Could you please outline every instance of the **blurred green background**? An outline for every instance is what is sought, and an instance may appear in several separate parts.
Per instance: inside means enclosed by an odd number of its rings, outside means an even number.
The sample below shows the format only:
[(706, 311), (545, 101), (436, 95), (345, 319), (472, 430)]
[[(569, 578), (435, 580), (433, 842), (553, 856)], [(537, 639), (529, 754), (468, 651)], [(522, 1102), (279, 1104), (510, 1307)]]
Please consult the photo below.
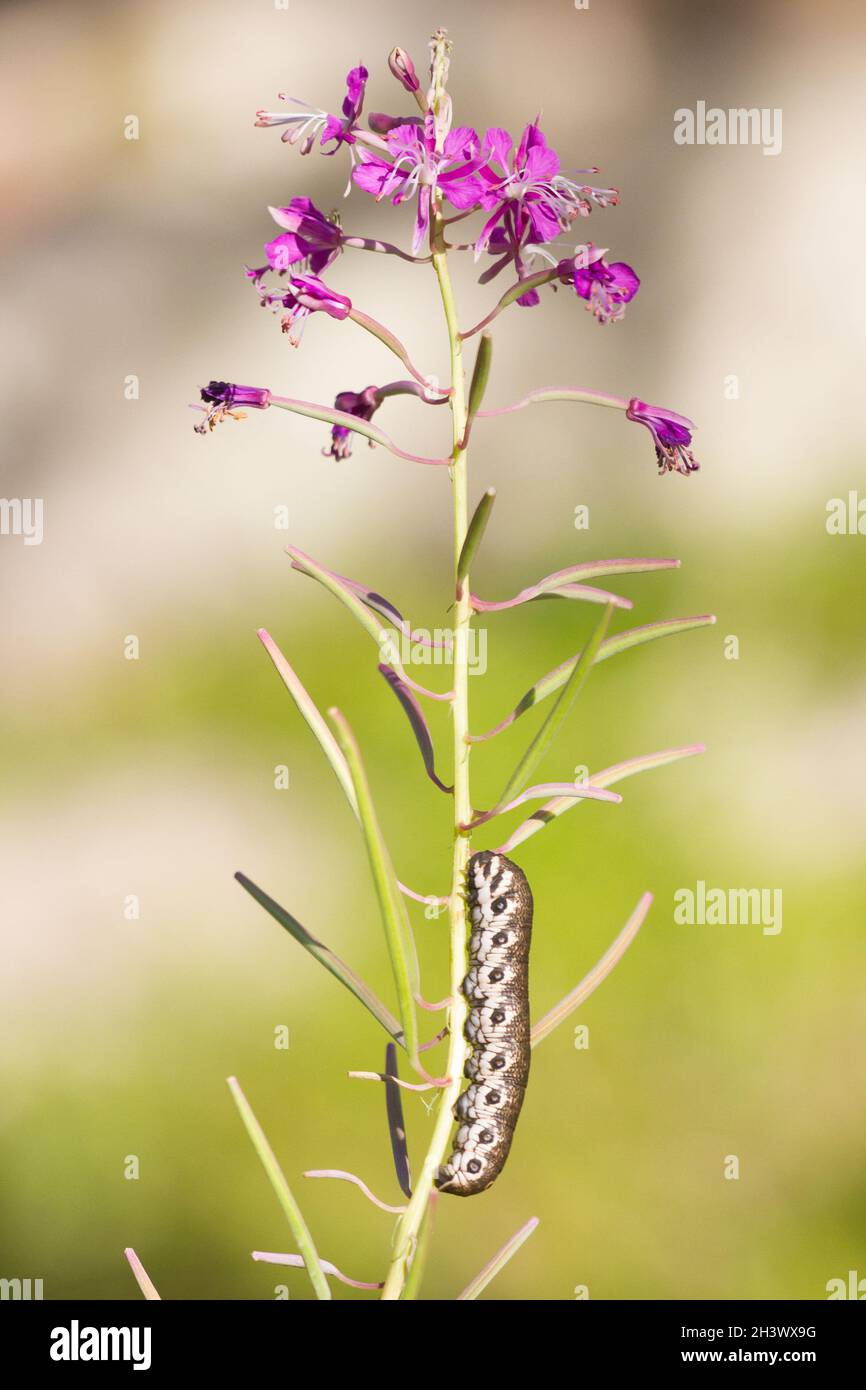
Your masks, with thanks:
[[(224, 1078), (237, 1074), (300, 1197), (321, 1253), (361, 1280), (383, 1277), (393, 1224), (346, 1184), (304, 1182), (306, 1167), (347, 1167), (396, 1202), (381, 1088), (345, 1079), (347, 1069), (381, 1067), (384, 1038), (373, 1021), (232, 882), (241, 868), (390, 998), (387, 962), (363, 849), (338, 787), (254, 636), (268, 626), (322, 708), (339, 704), (357, 730), (400, 877), (426, 892), (447, 887), (449, 804), (427, 783), (404, 719), (377, 673), (371, 644), (327, 594), (289, 570), (286, 540), (387, 594), (420, 626), (449, 621), (448, 479), (359, 446), (347, 464), (321, 458), (325, 429), (275, 411), (198, 439), (185, 403), (213, 376), (315, 399), (401, 374), (357, 328), (317, 317), (294, 353), (242, 277), (273, 230), (266, 208), (306, 192), (354, 232), (408, 242), (411, 215), (343, 194), (345, 159), (302, 158), (251, 120), (281, 89), (337, 110), (346, 70), (363, 58), (372, 73), (367, 110), (402, 109), (384, 58), (396, 42), (425, 64), (428, 32), (444, 22), (455, 43), (451, 87), (458, 121), (519, 131), (538, 112), (566, 167), (599, 164), (624, 197), (581, 232), (636, 266), (644, 283), (623, 324), (602, 331), (566, 293), (499, 320), (489, 403), (504, 404), (535, 384), (577, 384), (670, 405), (699, 421), (697, 477), (657, 479), (649, 439), (613, 412), (553, 404), (478, 428), (471, 461), (472, 496), (495, 482), (498, 500), (475, 580), (480, 593), (497, 598), (575, 560), (632, 554), (681, 556), (682, 571), (623, 580), (637, 623), (713, 610), (718, 626), (632, 652), (596, 671), (541, 775), (558, 779), (658, 748), (705, 740), (707, 755), (624, 783), (622, 806), (581, 806), (517, 852), (536, 894), (531, 996), (538, 1017), (601, 956), (646, 888), (656, 903), (634, 946), (594, 997), (538, 1050), (514, 1150), (500, 1182), (474, 1202), (440, 1202), (424, 1295), (449, 1299), (527, 1216), (542, 1225), (485, 1297), (567, 1299), (583, 1284), (594, 1298), (824, 1298), (827, 1280), (866, 1270), (863, 1099), (864, 538), (826, 534), (826, 502), (862, 485), (863, 213), (863, 17), (846, 4), (545, 3), (352, 5), (147, 4), (5, 4), (0, 15), (4, 114), (19, 136), (4, 143), (5, 495), (45, 497), (45, 543), (2, 537), (2, 883), (0, 1276), (43, 1278), (46, 1297), (139, 1298), (121, 1251), (134, 1245), (165, 1298), (309, 1297), (305, 1274), (252, 1263), (249, 1251), (292, 1249), (291, 1238), (235, 1113)], [(489, 676), (471, 683), (473, 728), (495, 723), (532, 681), (580, 646), (593, 612), (550, 602), (489, 619)], [(432, 274), (385, 258), (345, 255), (328, 279), (409, 342), (415, 358), (446, 379), (447, 358)], [(783, 108), (784, 150), (675, 146), (672, 111), (696, 104)], [(784, 929), (675, 925), (672, 894), (696, 883), (784, 890)], [(476, 804), (494, 797), (538, 719), (532, 714), (472, 760)], [(412, 401), (393, 401), (377, 417), (399, 441), (441, 454), (447, 421)], [(445, 992), (445, 929), (412, 908), (428, 998)], [(462, 318), (473, 323), (492, 301), (467, 264), (456, 269)], [(417, 1164), (432, 1123), (420, 1096), (405, 1097), (410, 1146)], [(447, 765), (447, 715), (430, 716)], [(589, 1025), (589, 1050), (574, 1049), (573, 1024)], [(140, 660), (123, 659), (126, 635), (139, 636)], [(127, 115), (140, 117), (140, 140), (123, 139)], [(276, 764), (290, 768), (289, 790), (274, 790)], [(123, 399), (127, 375), (139, 376), (140, 399)], [(579, 504), (590, 507), (590, 530), (574, 530)], [(279, 1024), (291, 1030), (288, 1052), (272, 1045)], [(729, 1154), (740, 1158), (740, 1180), (722, 1176)], [(123, 916), (128, 894), (140, 897), (140, 919)]]

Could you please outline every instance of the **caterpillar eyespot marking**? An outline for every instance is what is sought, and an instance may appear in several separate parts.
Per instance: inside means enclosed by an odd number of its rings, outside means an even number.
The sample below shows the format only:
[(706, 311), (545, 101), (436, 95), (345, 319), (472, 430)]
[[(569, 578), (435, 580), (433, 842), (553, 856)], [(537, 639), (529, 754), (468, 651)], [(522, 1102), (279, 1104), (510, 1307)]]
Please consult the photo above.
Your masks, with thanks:
[[(519, 867), (500, 854), (484, 850), (470, 859), (467, 871), (466, 911), (470, 928), (469, 967), (462, 988), (470, 1007), (463, 1033), (472, 1046), (464, 1070), (470, 1084), (458, 1098), (453, 1111), (460, 1124), (450, 1156), (437, 1172), (435, 1186), (444, 1192), (462, 1196), (473, 1195), (489, 1187), (502, 1170), (508, 1155), (527, 1085), (530, 1061), (530, 1035), (528, 989), (528, 961), (534, 905), (528, 882)], [(488, 1086), (495, 1075), (496, 1088)]]

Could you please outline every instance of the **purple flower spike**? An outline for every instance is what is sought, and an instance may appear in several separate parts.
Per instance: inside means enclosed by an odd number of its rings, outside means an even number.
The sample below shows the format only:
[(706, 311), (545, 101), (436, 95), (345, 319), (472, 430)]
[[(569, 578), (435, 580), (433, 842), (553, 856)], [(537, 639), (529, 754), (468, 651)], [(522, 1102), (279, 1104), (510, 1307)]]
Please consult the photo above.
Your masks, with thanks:
[(202, 411), (205, 418), (193, 427), (197, 433), (204, 434), (228, 417), (238, 420), (245, 419), (245, 413), (237, 408), (244, 406), (255, 409), (264, 409), (269, 406), (271, 398), (270, 390), (211, 380), (200, 392), (201, 399), (206, 405), (193, 407)]
[(643, 425), (650, 431), (654, 441), (660, 475), (674, 470), (686, 476), (699, 469), (700, 465), (695, 459), (689, 447), (692, 441), (692, 432), (695, 427), (692, 421), (672, 411), (651, 406), (635, 398), (629, 402), (626, 414), (628, 419)]
[(287, 208), (269, 208), (272, 217), (286, 231), (265, 245), (268, 266), (246, 273), (258, 283), (268, 267), (280, 272), (288, 270), (291, 266), (306, 267), (317, 276), (338, 257), (342, 248), (343, 233), (338, 225), (326, 217), (308, 197), (293, 198)]
[(600, 323), (616, 322), (624, 316), (626, 304), (639, 292), (640, 280), (633, 268), (624, 262), (606, 263), (603, 253), (590, 245), (590, 263), (586, 265), (586, 250), (572, 260), (561, 261), (559, 268), (565, 281), (571, 281), (578, 296), (587, 301), (587, 306)]
[[(382, 398), (377, 387), (370, 386), (360, 393), (348, 391), (337, 394), (334, 403), (335, 408), (369, 422), (382, 402)], [(323, 455), (343, 460), (351, 456), (352, 433), (346, 426), (334, 425), (331, 432), (331, 443), (329, 447), (322, 450)]]
[[(333, 155), (343, 143), (353, 144), (355, 138), (353, 132), (362, 111), (366, 85), (369, 75), (368, 70), (360, 64), (348, 73), (346, 81), (347, 85), (347, 93), (342, 105), (343, 118), (329, 115), (322, 129), (320, 144), (325, 154)], [(333, 141), (333, 149), (325, 151), (324, 146)]]

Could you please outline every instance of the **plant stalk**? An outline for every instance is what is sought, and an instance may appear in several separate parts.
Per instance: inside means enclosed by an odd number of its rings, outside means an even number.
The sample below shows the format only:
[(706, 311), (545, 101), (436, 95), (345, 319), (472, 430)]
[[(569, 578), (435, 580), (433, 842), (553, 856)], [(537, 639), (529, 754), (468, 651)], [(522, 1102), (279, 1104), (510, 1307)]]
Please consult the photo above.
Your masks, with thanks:
[(449, 1078), (439, 1097), (432, 1136), (409, 1203), (395, 1233), (391, 1261), (381, 1298), (392, 1301), (403, 1297), (409, 1258), (415, 1253), (436, 1173), (446, 1154), (453, 1122), (452, 1108), (462, 1088), (467, 1046), (463, 1031), (467, 1011), (461, 985), (466, 971), (465, 875), (470, 854), (469, 839), (460, 827), (471, 820), (468, 684), (471, 613), (469, 578), (457, 585), (458, 564), (468, 529), (467, 451), (460, 447), (465, 435), (467, 415), (466, 385), (462, 345), (444, 235), (444, 223), (437, 193), (431, 223), (431, 247), (433, 266), (438, 282), (450, 345), (452, 432), (453, 445), (451, 470), (453, 511), (454, 583), (459, 592), (454, 608), (453, 680), (454, 818), (451, 890), (449, 900), (449, 1048), (445, 1075)]

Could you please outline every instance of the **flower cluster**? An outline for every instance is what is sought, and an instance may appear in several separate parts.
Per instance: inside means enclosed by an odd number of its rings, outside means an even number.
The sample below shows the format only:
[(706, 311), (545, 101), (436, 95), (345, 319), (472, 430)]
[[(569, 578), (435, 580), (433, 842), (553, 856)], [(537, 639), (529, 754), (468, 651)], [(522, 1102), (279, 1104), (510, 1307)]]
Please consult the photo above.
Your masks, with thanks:
[[(478, 279), (485, 285), (508, 270), (515, 278), (487, 319), (460, 336), (471, 337), (512, 303), (526, 309), (540, 305), (543, 288), (567, 285), (601, 325), (620, 321), (641, 285), (633, 266), (591, 243), (561, 244), (579, 219), (619, 203), (619, 191), (592, 183), (597, 168), (566, 171), (537, 119), (526, 124), (517, 142), (503, 127), (493, 127), (480, 134), (472, 126), (452, 124), (450, 96), (431, 87), (425, 95), (410, 55), (396, 47), (388, 58), (390, 72), (418, 109), (407, 116), (373, 112), (361, 123), (369, 72), (361, 63), (348, 72), (340, 115), (281, 93), (282, 111), (257, 111), (256, 125), (283, 127), (282, 139), (307, 156), (317, 147), (328, 156), (345, 149), (351, 162), (347, 196), (353, 186), (395, 207), (415, 200), (415, 217), (410, 252), (386, 242), (347, 234), (337, 213), (326, 214), (308, 197), (293, 197), (287, 206), (268, 209), (281, 231), (264, 245), (265, 264), (245, 268), (263, 306), (279, 314), (284, 334), (298, 347), (309, 315), (319, 311), (338, 321), (350, 317), (395, 350), (422, 385), (426, 383), (392, 332), (353, 307), (352, 300), (323, 279), (349, 247), (390, 254), (421, 264), (450, 251), (473, 251), (475, 263), (486, 261)], [(650, 429), (661, 471), (688, 474), (699, 467), (690, 451), (692, 422), (635, 400), (621, 402), (628, 418)], [(367, 421), (381, 402), (368, 392), (340, 392), (335, 409)], [(481, 219), (471, 239), (458, 245), (445, 239), (450, 225), (474, 215)], [(337, 421), (328, 454), (338, 459), (349, 456), (349, 429)], [(234, 412), (223, 402), (213, 403), (203, 391), (204, 404), (214, 407), (207, 424)], [(435, 402), (437, 394), (428, 392), (421, 398)]]

